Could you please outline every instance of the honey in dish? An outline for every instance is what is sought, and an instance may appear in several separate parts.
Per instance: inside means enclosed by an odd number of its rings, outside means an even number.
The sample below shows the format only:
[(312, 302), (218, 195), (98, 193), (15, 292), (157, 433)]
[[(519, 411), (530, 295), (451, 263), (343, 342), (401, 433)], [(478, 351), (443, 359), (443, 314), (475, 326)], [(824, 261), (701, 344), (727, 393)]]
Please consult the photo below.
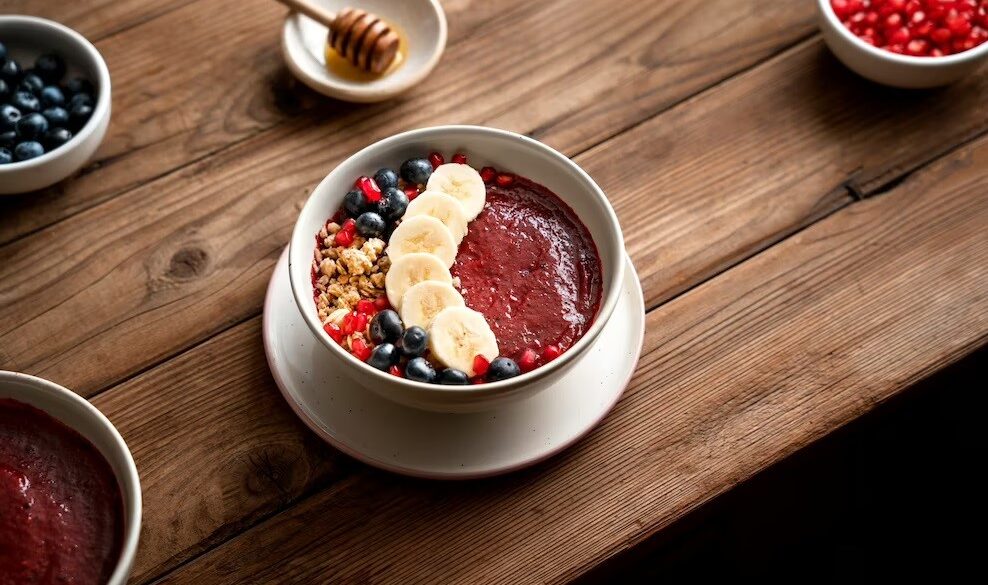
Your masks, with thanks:
[(389, 25), (399, 37), (399, 47), (392, 63), (382, 74), (375, 74), (357, 67), (334, 50), (327, 39), (324, 47), (325, 63), (327, 70), (334, 75), (340, 78), (355, 82), (369, 82), (391, 74), (403, 65), (407, 57), (408, 41), (406, 36), (402, 30), (392, 25)]

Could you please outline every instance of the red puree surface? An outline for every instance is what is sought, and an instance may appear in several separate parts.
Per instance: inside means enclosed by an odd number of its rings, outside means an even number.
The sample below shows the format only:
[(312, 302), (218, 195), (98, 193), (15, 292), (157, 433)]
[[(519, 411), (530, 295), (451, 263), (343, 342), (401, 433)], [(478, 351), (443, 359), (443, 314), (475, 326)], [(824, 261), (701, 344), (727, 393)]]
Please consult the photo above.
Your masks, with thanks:
[(68, 584), (83, 585), (102, 585), (108, 580), (121, 552), (123, 529), (123, 511), (121, 493), (109, 463), (87, 439), (41, 410), (11, 399), (0, 399), (0, 585)]
[(496, 335), (501, 355), (517, 359), (527, 347), (539, 352), (548, 345), (557, 345), (564, 350), (573, 345), (588, 329), (596, 316), (602, 293), (602, 281), (599, 255), (589, 232), (573, 211), (548, 188), (517, 176), (512, 186), (488, 185), (486, 206), (479, 216), (469, 224), (469, 231), (459, 247), (452, 274), (460, 279), (462, 293), (468, 307), (483, 313)]

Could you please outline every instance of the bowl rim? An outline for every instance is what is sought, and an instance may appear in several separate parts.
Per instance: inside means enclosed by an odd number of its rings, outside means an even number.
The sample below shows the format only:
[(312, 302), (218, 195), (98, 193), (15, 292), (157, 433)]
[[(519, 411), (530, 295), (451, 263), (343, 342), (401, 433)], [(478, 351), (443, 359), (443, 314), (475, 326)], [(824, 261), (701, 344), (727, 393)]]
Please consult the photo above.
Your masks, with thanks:
[[(123, 540), (118, 559), (107, 585), (123, 585), (129, 574), (133, 564), (137, 549), (142, 521), (142, 495), (139, 475), (131, 451), (118, 431), (105, 415), (86, 399), (72, 391), (52, 381), (25, 373), (0, 370), (0, 383), (8, 381), (24, 383), (50, 395), (54, 395), (73, 404), (99, 425), (119, 450), (123, 457), (122, 461), (124, 478), (120, 473), (114, 472), (126, 507), (129, 503), (131, 509), (125, 508), (125, 522)], [(82, 435), (75, 427), (67, 422), (49, 414), (51, 416)], [(109, 459), (104, 453), (104, 458)]]
[[(371, 143), (339, 163), (313, 190), (300, 212), (289, 244), (289, 276), (295, 301), (306, 323), (320, 341), (331, 351), (356, 368), (358, 372), (365, 373), (378, 382), (397, 385), (416, 392), (462, 394), (484, 397), (510, 392), (551, 375), (582, 355), (595, 340), (613, 313), (619, 299), (624, 275), (624, 240), (619, 221), (609, 200), (597, 183), (578, 165), (569, 158), (553, 148), (537, 140), (512, 131), (477, 125), (441, 125), (405, 131)], [(312, 285), (308, 270), (302, 283), (295, 275), (301, 273), (292, 269), (295, 262), (302, 262), (307, 267), (311, 266), (311, 255), (303, 259), (293, 258), (293, 252), (298, 242), (312, 242), (315, 235), (307, 233), (302, 224), (302, 219), (316, 203), (318, 194), (344, 163), (365, 156), (370, 152), (410, 138), (427, 141), (430, 137), (448, 132), (477, 132), (520, 142), (542, 152), (558, 162), (585, 185), (603, 207), (607, 226), (607, 244), (619, 252), (617, 266), (601, 266), (608, 292), (602, 299), (593, 323), (575, 344), (556, 359), (531, 371), (506, 380), (466, 386), (432, 384), (400, 378), (379, 370), (359, 360), (341, 348), (324, 330), (316, 315), (306, 310), (302, 295), (312, 296)], [(599, 250), (602, 244), (595, 240)]]
[(5, 171), (18, 171), (42, 166), (65, 155), (88, 140), (96, 130), (97, 122), (108, 115), (111, 103), (111, 84), (108, 66), (100, 53), (93, 44), (78, 32), (60, 23), (40, 17), (21, 15), (0, 15), (0, 24), (10, 23), (38, 29), (44, 29), (63, 36), (72, 41), (95, 62), (98, 76), (99, 94), (92, 115), (80, 131), (74, 135), (67, 143), (36, 158), (0, 165), (0, 175)]
[(890, 61), (894, 63), (932, 69), (974, 61), (988, 55), (988, 42), (962, 52), (940, 57), (923, 57), (908, 55), (902, 55), (876, 47), (865, 42), (852, 33), (840, 20), (834, 11), (830, 0), (817, 0), (818, 10), (846, 41), (847, 40), (858, 49), (878, 58)]

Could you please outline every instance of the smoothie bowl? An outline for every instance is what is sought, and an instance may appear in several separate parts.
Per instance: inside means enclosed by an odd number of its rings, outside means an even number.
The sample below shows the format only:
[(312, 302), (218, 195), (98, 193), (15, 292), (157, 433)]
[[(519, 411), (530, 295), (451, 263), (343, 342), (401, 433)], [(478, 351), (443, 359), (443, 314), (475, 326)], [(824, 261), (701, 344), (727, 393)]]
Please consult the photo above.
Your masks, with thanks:
[(100, 585), (121, 585), (127, 581), (134, 560), (140, 530), (142, 502), (138, 474), (129, 449), (109, 420), (87, 401), (66, 388), (43, 379), (19, 373), (0, 371), (0, 583), (68, 583)]
[(609, 319), (617, 302), (624, 264), (623, 240), (617, 218), (602, 191), (585, 172), (563, 155), (533, 139), (507, 131), (471, 126), (443, 126), (402, 133), (369, 146), (344, 161), (315, 189), (299, 216), (289, 250), (290, 276), (294, 296), (304, 320), (356, 383), (400, 404), (443, 412), (466, 412), (488, 409), (538, 392), (555, 381), (586, 352)]

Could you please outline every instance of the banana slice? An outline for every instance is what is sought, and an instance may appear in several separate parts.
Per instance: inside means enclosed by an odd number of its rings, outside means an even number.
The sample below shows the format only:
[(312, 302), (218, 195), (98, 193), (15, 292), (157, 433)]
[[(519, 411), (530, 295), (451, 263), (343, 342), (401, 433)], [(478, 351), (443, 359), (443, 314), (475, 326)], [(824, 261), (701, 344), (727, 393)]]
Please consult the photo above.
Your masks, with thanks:
[(423, 281), (411, 287), (404, 293), (401, 303), (401, 318), (405, 327), (418, 326), (428, 329), (436, 315), (447, 307), (465, 307), (465, 302), (461, 294), (450, 283), (435, 281)]
[(457, 199), (443, 192), (426, 190), (415, 198), (408, 206), (403, 217), (407, 219), (414, 216), (423, 215), (434, 217), (440, 220), (451, 232), (457, 245), (461, 242), (468, 230), (468, 223), (462, 206)]
[(401, 309), (402, 300), (406, 291), (415, 285), (425, 281), (436, 281), (449, 284), (453, 281), (449, 270), (437, 256), (426, 253), (411, 253), (393, 260), (385, 278), (385, 288), (389, 303), (397, 310)]
[(466, 307), (449, 307), (439, 312), (433, 320), (429, 330), (429, 344), (433, 357), (448, 367), (464, 371), (470, 376), (474, 376), (473, 364), (475, 355), (482, 355), (489, 361), (497, 357), (499, 353), (496, 337), (482, 314)]
[(427, 190), (437, 190), (445, 193), (457, 199), (463, 207), (466, 219), (470, 221), (477, 217), (484, 207), (486, 200), (486, 187), (479, 173), (473, 168), (466, 164), (448, 163), (439, 166), (434, 170), (427, 183)]
[(404, 256), (413, 253), (425, 253), (433, 255), (440, 259), (447, 269), (454, 263), (458, 245), (450, 230), (439, 219), (426, 215), (419, 215), (402, 221), (390, 237), (387, 253), (394, 262)]

